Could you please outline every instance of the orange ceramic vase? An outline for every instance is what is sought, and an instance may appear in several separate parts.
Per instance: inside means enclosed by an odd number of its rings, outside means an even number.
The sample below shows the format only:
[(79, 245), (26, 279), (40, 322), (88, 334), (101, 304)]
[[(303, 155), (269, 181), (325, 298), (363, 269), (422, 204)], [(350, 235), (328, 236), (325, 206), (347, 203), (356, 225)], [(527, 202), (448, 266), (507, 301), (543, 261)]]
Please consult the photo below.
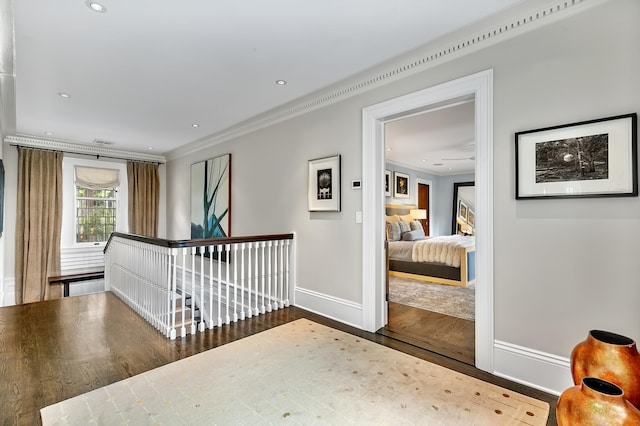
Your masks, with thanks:
[(629, 401), (625, 399), (623, 390), (615, 384), (593, 377), (585, 377), (579, 386), (572, 387), (563, 392), (560, 396), (557, 403), (556, 412), (558, 426), (640, 426), (640, 410), (636, 409)]
[(624, 392), (625, 398), (637, 408), (640, 408), (640, 355), (633, 340), (627, 337), (606, 331), (596, 330), (591, 330), (586, 340), (578, 344), (571, 353), (571, 368), (574, 384), (579, 385), (584, 377), (595, 377), (619, 386)]

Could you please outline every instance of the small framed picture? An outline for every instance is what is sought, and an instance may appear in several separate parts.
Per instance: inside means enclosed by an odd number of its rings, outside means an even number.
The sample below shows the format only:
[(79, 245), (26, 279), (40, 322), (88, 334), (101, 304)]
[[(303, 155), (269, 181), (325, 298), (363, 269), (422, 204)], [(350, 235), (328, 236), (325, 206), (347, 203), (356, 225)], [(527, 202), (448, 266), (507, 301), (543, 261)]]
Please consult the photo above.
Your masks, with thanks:
[(475, 225), (475, 215), (474, 210), (473, 210), (470, 208), (468, 208), (467, 223), (472, 227), (476, 226)]
[(458, 217), (461, 219), (466, 222), (468, 219), (468, 206), (462, 201), (459, 202)]
[(391, 192), (391, 184), (392, 186), (391, 178), (391, 173), (389, 170), (385, 170), (385, 196), (387, 197), (391, 197), (392, 193)]
[(341, 179), (340, 175), (341, 169), (341, 156), (337, 155), (331, 157), (309, 160), (308, 191), (308, 211), (334, 211), (336, 212), (341, 210)]
[(409, 175), (402, 173), (398, 172), (394, 172), (394, 198), (410, 198), (409, 191)]
[(541, 198), (610, 197), (638, 196), (637, 147), (637, 113), (624, 115), (520, 132), (515, 134), (516, 151), (516, 199)]

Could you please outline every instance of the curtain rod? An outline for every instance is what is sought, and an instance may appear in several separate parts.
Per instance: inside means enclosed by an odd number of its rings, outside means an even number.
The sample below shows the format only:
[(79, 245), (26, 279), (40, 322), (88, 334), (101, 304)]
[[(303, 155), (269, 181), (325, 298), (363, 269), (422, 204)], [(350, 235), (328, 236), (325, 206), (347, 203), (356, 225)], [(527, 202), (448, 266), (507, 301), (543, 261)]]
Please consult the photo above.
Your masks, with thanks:
[(147, 163), (160, 165), (165, 164), (157, 161), (145, 160), (136, 160), (128, 158), (111, 156), (98, 154), (85, 153), (70, 151), (49, 149), (45, 148), (25, 146), (17, 144), (10, 144), (10, 146), (14, 146), (18, 148), (36, 149), (44, 151), (57, 152), (95, 157), (96, 159), (105, 158), (119, 160)]

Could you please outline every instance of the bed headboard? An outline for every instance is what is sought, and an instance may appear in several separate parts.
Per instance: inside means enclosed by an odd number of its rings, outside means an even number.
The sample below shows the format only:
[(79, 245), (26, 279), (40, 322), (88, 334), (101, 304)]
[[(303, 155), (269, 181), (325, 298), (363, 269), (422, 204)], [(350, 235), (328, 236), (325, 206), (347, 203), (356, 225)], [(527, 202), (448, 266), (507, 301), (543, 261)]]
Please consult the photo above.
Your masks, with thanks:
[(385, 213), (387, 216), (400, 215), (400, 216), (410, 214), (410, 210), (417, 209), (417, 205), (410, 205), (390, 204), (386, 204), (385, 209)]

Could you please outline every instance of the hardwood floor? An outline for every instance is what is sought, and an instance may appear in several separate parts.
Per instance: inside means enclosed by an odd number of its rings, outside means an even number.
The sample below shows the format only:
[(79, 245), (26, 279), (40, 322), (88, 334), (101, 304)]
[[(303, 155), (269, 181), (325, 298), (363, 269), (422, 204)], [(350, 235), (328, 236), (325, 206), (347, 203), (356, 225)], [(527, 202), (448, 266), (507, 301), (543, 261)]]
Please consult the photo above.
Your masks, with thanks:
[(475, 322), (400, 304), (389, 302), (389, 320), (387, 326), (377, 332), (385, 335), (471, 365), (475, 365)]
[(463, 373), (548, 402), (552, 405), (548, 425), (555, 425), (555, 409), (556, 397), (491, 375), (468, 365), (383, 335), (362, 331), (294, 307), (284, 309), (195, 335), (173, 341), (168, 340), (131, 310), (110, 292), (17, 306), (0, 308), (0, 425), (35, 425), (40, 423), (39, 409), (46, 406), (189, 356), (300, 318), (307, 318)]

